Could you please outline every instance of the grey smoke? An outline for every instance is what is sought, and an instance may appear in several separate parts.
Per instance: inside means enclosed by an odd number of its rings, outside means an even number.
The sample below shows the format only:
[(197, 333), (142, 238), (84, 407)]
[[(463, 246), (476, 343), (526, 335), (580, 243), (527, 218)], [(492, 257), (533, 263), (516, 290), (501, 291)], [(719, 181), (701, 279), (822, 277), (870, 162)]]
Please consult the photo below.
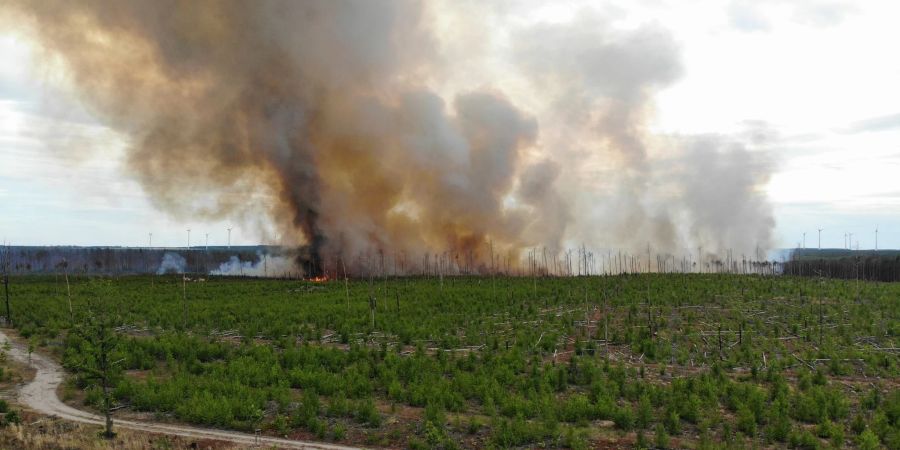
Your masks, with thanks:
[(216, 269), (210, 271), (210, 275), (231, 276), (244, 276), (257, 277), (280, 276), (286, 274), (290, 274), (297, 270), (294, 259), (285, 256), (264, 254), (263, 252), (257, 252), (257, 256), (256, 261), (250, 261), (242, 260), (236, 256), (229, 257), (229, 260), (223, 263)]
[(157, 270), (157, 275), (161, 275), (169, 273), (185, 273), (186, 263), (186, 259), (178, 253), (170, 253), (168, 252), (164, 254)]
[(682, 208), (688, 233), (695, 245), (702, 246), (710, 251), (722, 251), (730, 248), (748, 255), (754, 254), (757, 245), (763, 252), (771, 246), (771, 232), (775, 223), (767, 197), (761, 189), (768, 181), (773, 168), (772, 162), (765, 153), (751, 151), (743, 144), (722, 136), (709, 135), (686, 138), (681, 144), (685, 149), (684, 154), (671, 163), (669, 170), (682, 203), (676, 205)]
[[(660, 157), (693, 159), (700, 151), (673, 138), (663, 145), (648, 131), (655, 93), (676, 81), (683, 72), (679, 47), (667, 30), (655, 25), (623, 28), (596, 14), (582, 14), (571, 24), (538, 24), (513, 35), (513, 64), (543, 98), (550, 98), (551, 111), (525, 111), (498, 81), (460, 92), (440, 93), (429, 85), (446, 62), (431, 27), (433, 2), (348, 0), (179, 2), (175, 1), (13, 1), (0, 13), (0, 20), (38, 39), (49, 59), (65, 67), (83, 102), (105, 123), (128, 138), (127, 170), (138, 180), (156, 207), (179, 219), (235, 219), (270, 223), (284, 241), (311, 246), (311, 273), (341, 261), (351, 267), (378, 253), (406, 254), (413, 263), (426, 253), (469, 253), (483, 264), (490, 243), (499, 254), (519, 255), (532, 246), (559, 248), (585, 243), (640, 248), (648, 243), (670, 251), (710, 238), (698, 233), (718, 233), (730, 240), (750, 227), (760, 241), (771, 233), (771, 221), (746, 221), (757, 210), (763, 218), (767, 204), (755, 189), (766, 179), (764, 169), (726, 190), (735, 202), (751, 201), (746, 209), (718, 218), (714, 209), (700, 211), (713, 185), (661, 174), (655, 166)], [(712, 153), (719, 163), (691, 176), (726, 183), (747, 159), (727, 155), (735, 150), (725, 145)]]
[(702, 245), (709, 253), (722, 253), (730, 249), (747, 252), (759, 245), (763, 250), (769, 247), (774, 226), (771, 207), (762, 188), (768, 181), (772, 168), (765, 153), (740, 144), (761, 145), (776, 137), (773, 130), (763, 122), (748, 123), (742, 136), (657, 136), (647, 130), (653, 115), (655, 93), (676, 81), (683, 72), (679, 48), (670, 34), (653, 24), (622, 30), (604, 18), (583, 13), (570, 23), (541, 24), (521, 30), (516, 37), (516, 60), (536, 88), (555, 96), (550, 111), (540, 117), (559, 117), (559, 121), (548, 126), (566, 130), (550, 144), (563, 173), (577, 174), (578, 178), (566, 177), (561, 189), (573, 203), (574, 217), (569, 236), (571, 243), (588, 242), (595, 246), (624, 247), (636, 252), (650, 246), (658, 252), (683, 253)]

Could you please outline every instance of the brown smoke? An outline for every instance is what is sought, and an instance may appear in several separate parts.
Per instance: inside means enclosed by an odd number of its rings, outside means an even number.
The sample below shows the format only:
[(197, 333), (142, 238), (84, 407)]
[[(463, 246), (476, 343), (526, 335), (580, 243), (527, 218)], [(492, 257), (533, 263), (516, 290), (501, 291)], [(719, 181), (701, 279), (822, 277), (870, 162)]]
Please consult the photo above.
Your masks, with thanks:
[[(311, 244), (316, 266), (324, 255), (339, 255), (350, 261), (362, 252), (483, 251), (489, 241), (508, 251), (520, 247), (519, 234), (541, 218), (522, 209), (546, 197), (531, 193), (515, 205), (504, 205), (504, 198), (514, 194), (522, 149), (534, 143), (537, 124), (498, 93), (475, 92), (458, 95), (450, 105), (415, 81), (429, 57), (431, 36), (422, 29), (422, 6), (417, 2), (323, 1), (207, 2), (155, 1), (25, 1), (12, 5), (50, 55), (60, 58), (82, 98), (107, 123), (130, 136), (129, 167), (158, 207), (179, 217), (251, 217), (263, 210), (286, 236)], [(267, 205), (247, 204), (251, 192), (276, 196)], [(556, 225), (542, 240), (559, 240), (561, 230)], [(537, 181), (552, 190), (552, 178)]]
[[(673, 252), (677, 242), (729, 230), (733, 223), (702, 212), (705, 187), (673, 173), (658, 176), (683, 197), (664, 209), (650, 204), (658, 196), (648, 178), (658, 177), (647, 151), (645, 126), (653, 92), (681, 75), (678, 52), (669, 35), (650, 26), (625, 34), (595, 33), (608, 27), (589, 18), (573, 24), (541, 26), (514, 37), (517, 63), (554, 104), (552, 126), (571, 139), (539, 138), (537, 120), (491, 87), (462, 93), (450, 99), (434, 92), (427, 83), (442, 62), (424, 3), (418, 1), (316, 0), (218, 1), (136, 0), (12, 0), (1, 18), (32, 34), (46, 52), (48, 63), (63, 65), (81, 99), (106, 124), (129, 137), (128, 167), (158, 208), (180, 218), (261, 220), (272, 223), (285, 241), (310, 244), (315, 273), (324, 261), (366, 264), (378, 253), (400, 255), (413, 268), (424, 254), (446, 254), (449, 261), (471, 258), (484, 265), (489, 248), (516, 263), (523, 249), (538, 245), (556, 249), (581, 242), (628, 246), (649, 241)], [(771, 220), (757, 223), (757, 211), (766, 217), (767, 204), (753, 192), (768, 176), (763, 170), (730, 191), (738, 202), (749, 196), (755, 202), (738, 216), (763, 242), (769, 239)], [(605, 158), (605, 184), (599, 185), (578, 165), (599, 155)], [(740, 161), (724, 157), (709, 170), (740, 170)], [(531, 148), (556, 145), (541, 158), (528, 155)], [(688, 158), (707, 151), (682, 151)]]

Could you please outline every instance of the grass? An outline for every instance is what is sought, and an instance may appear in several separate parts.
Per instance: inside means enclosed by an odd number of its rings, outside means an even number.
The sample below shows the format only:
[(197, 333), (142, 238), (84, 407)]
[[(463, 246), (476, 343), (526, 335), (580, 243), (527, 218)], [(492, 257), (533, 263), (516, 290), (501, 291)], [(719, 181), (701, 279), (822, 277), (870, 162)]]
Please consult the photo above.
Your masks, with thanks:
[(98, 396), (72, 363), (90, 353), (90, 345), (69, 332), (89, 308), (114, 316), (124, 370), (116, 382), (115, 399), (126, 408), (116, 414), (151, 413), (166, 419), (243, 430), (262, 428), (274, 434), (377, 446), (496, 447), (547, 445), (580, 448), (592, 442), (638, 442), (694, 447), (869, 445), (873, 434), (883, 446), (900, 445), (899, 357), (893, 349), (900, 329), (900, 285), (805, 278), (699, 274), (644, 275), (564, 278), (406, 278), (349, 282), (349, 299), (343, 283), (219, 278), (183, 283), (180, 276), (71, 279), (73, 314), (69, 313), (65, 285), (53, 277), (24, 277), (12, 279), (12, 316), (20, 334), (54, 353), (74, 371), (73, 386), (86, 391), (85, 402), (96, 405)]

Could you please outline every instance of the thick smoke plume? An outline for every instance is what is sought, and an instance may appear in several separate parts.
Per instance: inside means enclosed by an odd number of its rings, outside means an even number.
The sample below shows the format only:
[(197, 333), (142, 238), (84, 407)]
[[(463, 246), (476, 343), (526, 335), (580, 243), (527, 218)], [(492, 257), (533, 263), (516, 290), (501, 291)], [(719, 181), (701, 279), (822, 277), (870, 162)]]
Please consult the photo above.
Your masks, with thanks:
[[(727, 171), (743, 171), (741, 156), (718, 156), (698, 167), (657, 171), (646, 130), (654, 92), (675, 80), (681, 72), (677, 47), (666, 33), (649, 26), (625, 33), (599, 32), (610, 25), (590, 17), (571, 24), (539, 26), (512, 37), (515, 64), (537, 91), (551, 100), (548, 108), (524, 112), (501, 87), (492, 85), (447, 96), (428, 86), (443, 65), (440, 38), (431, 31), (432, 2), (311, 0), (303, 1), (44, 1), (8, 1), (2, 18), (32, 34), (46, 52), (48, 65), (61, 65), (81, 98), (100, 119), (129, 138), (128, 167), (158, 208), (179, 218), (265, 220), (277, 229), (283, 241), (311, 246), (310, 273), (367, 266), (386, 254), (409, 271), (438, 258), (450, 265), (483, 267), (516, 264), (529, 247), (561, 248), (583, 244), (640, 248), (650, 242), (672, 253), (704, 236), (710, 251), (725, 249), (739, 233), (732, 225), (752, 228), (754, 244), (768, 245), (772, 225), (767, 203), (755, 190), (768, 179), (764, 164), (723, 191), (698, 181), (733, 183)], [(720, 155), (710, 144), (674, 139), (669, 157), (685, 161), (704, 153)], [(707, 200), (725, 201), (706, 189), (729, 193), (728, 204), (751, 200), (745, 210), (724, 220), (707, 209)]]

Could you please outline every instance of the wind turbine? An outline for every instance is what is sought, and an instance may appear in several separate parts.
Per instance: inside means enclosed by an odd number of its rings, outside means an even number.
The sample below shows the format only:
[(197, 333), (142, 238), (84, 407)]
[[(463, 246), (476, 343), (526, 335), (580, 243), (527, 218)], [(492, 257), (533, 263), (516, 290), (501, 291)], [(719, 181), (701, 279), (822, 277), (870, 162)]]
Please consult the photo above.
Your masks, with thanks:
[(801, 248), (805, 249), (805, 239), (807, 232), (803, 232), (802, 235), (803, 235), (802, 246)]
[(228, 244), (227, 244), (229, 249), (230, 249), (231, 233), (232, 228), (228, 227), (230, 228), (227, 228), (228, 234)]
[(853, 246), (852, 239), (853, 233), (848, 233), (848, 249), (853, 250)]
[(875, 251), (879, 250), (878, 249), (878, 228), (876, 225), (875, 232)]
[(152, 248), (152, 237), (153, 233), (151, 232), (149, 233), (148, 234), (149, 238), (148, 239), (148, 248)]
[(821, 250), (821, 232), (824, 230), (820, 228), (816, 230), (818, 230), (818, 249)]
[(190, 236), (191, 230), (190, 228), (186, 230), (187, 232), (187, 249), (190, 250)]

